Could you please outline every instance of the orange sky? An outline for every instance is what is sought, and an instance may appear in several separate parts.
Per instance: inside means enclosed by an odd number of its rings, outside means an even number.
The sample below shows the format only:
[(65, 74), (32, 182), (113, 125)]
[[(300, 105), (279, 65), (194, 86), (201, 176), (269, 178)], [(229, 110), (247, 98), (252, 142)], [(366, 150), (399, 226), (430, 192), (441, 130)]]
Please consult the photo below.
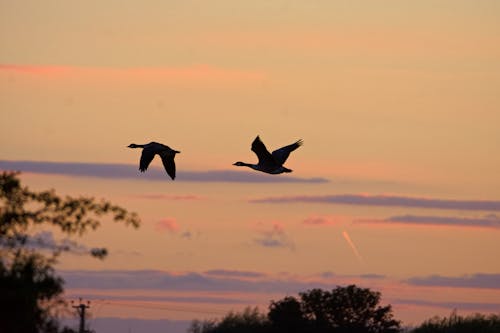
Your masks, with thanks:
[[(416, 323), (435, 313), (450, 313), (452, 304), (466, 312), (494, 308), (496, 303), (472, 283), (486, 274), (493, 296), (499, 293), (500, 214), (497, 209), (500, 198), (499, 156), (500, 4), (491, 0), (398, 2), (271, 1), (244, 3), (222, 0), (213, 2), (185, 1), (106, 2), (0, 1), (0, 166), (27, 160), (23, 182), (36, 189), (54, 188), (62, 194), (85, 194), (107, 198), (139, 213), (144, 223), (138, 231), (111, 224), (82, 241), (88, 246), (107, 244), (112, 254), (104, 263), (73, 255), (61, 261), (60, 270), (91, 270), (98, 276), (103, 270), (145, 270), (202, 274), (213, 269), (260, 273), (276, 278), (286, 274), (298, 282), (329, 271), (333, 284), (354, 281), (381, 289), (406, 321)], [(174, 182), (139, 173), (108, 180), (102, 173), (75, 176), (74, 171), (98, 170), (104, 164), (125, 164), (135, 171), (140, 153), (126, 148), (129, 143), (146, 143), (154, 139), (182, 152), (176, 157), (178, 176)], [(233, 168), (234, 161), (256, 161), (249, 144), (259, 134), (270, 150), (304, 139), (304, 146), (293, 153), (286, 164), (294, 173), (247, 181), (243, 178), (254, 171)], [(435, 276), (462, 281), (467, 287), (443, 288)], [(54, 174), (46, 176), (37, 162), (50, 162), (60, 166)], [(389, 203), (367, 204), (361, 197), (386, 196)], [(415, 277), (428, 279), (426, 287), (406, 282)], [(132, 318), (141, 316), (132, 306), (121, 312)], [(383, 276), (375, 282), (358, 277), (368, 273)], [(338, 202), (342, 196), (353, 196), (354, 203)], [(244, 171), (230, 182), (228, 171)], [(298, 197), (315, 197), (309, 201), (286, 200)], [(442, 203), (448, 201), (458, 201), (451, 209)], [(292, 179), (288, 182), (268, 182), (277, 178)], [(272, 197), (279, 202), (258, 202)], [(161, 165), (154, 160), (150, 172)], [(481, 209), (484, 200), (494, 203)], [(60, 165), (64, 162), (90, 165)], [(432, 292), (422, 293), (422, 288), (432, 288)], [(168, 313), (170, 320), (180, 316)]]

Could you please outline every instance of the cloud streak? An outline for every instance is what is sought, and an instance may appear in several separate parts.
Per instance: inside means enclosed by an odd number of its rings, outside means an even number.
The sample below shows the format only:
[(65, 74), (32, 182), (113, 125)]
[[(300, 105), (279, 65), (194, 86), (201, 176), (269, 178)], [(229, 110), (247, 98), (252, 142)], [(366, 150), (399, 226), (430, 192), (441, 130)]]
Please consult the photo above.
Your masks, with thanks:
[[(63, 175), (77, 177), (92, 177), (112, 179), (126, 179), (156, 181), (161, 180), (168, 180), (164, 170), (153, 166), (149, 168), (147, 172), (143, 174), (139, 173), (135, 165), (117, 164), (77, 163), (25, 161), (12, 161), (0, 160), (0, 169), (45, 174), (50, 174)], [(324, 178), (302, 178), (290, 176), (282, 176), (278, 177), (271, 175), (229, 170), (189, 171), (178, 170), (176, 181), (195, 182), (219, 182), (242, 183), (325, 183), (329, 181)]]
[(318, 226), (335, 225), (339, 224), (339, 218), (335, 217), (325, 216), (314, 215), (308, 217), (301, 222), (305, 225), (312, 226)]
[(162, 80), (167, 81), (182, 80), (190, 82), (205, 81), (230, 82), (259, 82), (267, 77), (265, 73), (257, 71), (230, 69), (212, 66), (204, 64), (180, 67), (134, 67), (130, 68), (106, 67), (53, 66), (21, 65), (17, 64), (0, 64), (0, 72), (10, 72), (42, 76), (59, 77), (92, 78), (102, 80), (112, 80), (128, 78), (132, 78), (136, 80)]
[(263, 274), (250, 274), (245, 271), (208, 271), (208, 273), (187, 272), (183, 273), (176, 273), (152, 270), (127, 271), (123, 270), (114, 270), (112, 271), (62, 271), (61, 273), (66, 282), (67, 288), (98, 289), (133, 289), (175, 291), (200, 291), (221, 292), (225, 291), (246, 292), (297, 292), (315, 287), (332, 288), (333, 284), (305, 282), (298, 280), (284, 280), (267, 276)]
[(406, 282), (412, 285), (423, 286), (455, 287), (458, 288), (470, 288), (493, 289), (500, 289), (500, 274), (484, 274), (479, 273), (475, 274), (456, 277), (451, 277), (436, 275), (425, 277), (416, 277), (408, 279)]
[(427, 209), (454, 210), (489, 211), (500, 211), (500, 201), (474, 200), (459, 200), (432, 198), (380, 195), (341, 194), (341, 195), (296, 196), (271, 197), (249, 200), (253, 203), (273, 203), (277, 204), (290, 203), (310, 203), (333, 204), (368, 206), (395, 207), (405, 207)]
[(226, 277), (235, 278), (262, 278), (266, 277), (266, 275), (260, 272), (248, 271), (232, 270), (220, 269), (213, 269), (215, 270), (210, 270), (203, 273), (210, 276)]
[(363, 263), (364, 261), (357, 248), (351, 239), (349, 235), (345, 230), (344, 232), (343, 230), (342, 235), (352, 250), (354, 254), (357, 258), (360, 263)]
[(500, 217), (494, 214), (490, 214), (482, 217), (465, 217), (443, 216), (432, 216), (406, 215), (394, 216), (384, 219), (359, 219), (354, 221), (354, 223), (392, 224), (413, 225), (440, 226), (467, 227), (474, 227), (487, 228), (500, 229)]
[[(195, 292), (274, 292), (278, 293), (303, 291), (313, 288), (331, 289), (339, 285), (349, 284), (354, 280), (359, 281), (383, 283), (388, 277), (376, 274), (346, 275), (338, 275), (332, 272), (324, 272), (314, 277), (284, 276), (269, 275), (261, 272), (240, 270), (214, 269), (199, 273), (190, 271), (181, 273), (153, 270), (101, 270), (97, 271), (85, 270), (63, 270), (61, 273), (66, 282), (68, 288), (74, 288), (104, 290), (141, 290), (158, 290), (178, 292), (190, 291)], [(485, 289), (491, 289), (500, 290), (500, 274), (492, 274), (476, 273), (471, 275), (457, 276), (445, 276), (435, 275), (424, 277), (414, 277), (401, 281), (408, 286)], [(389, 279), (389, 283), (395, 283)]]
[(500, 303), (473, 302), (462, 302), (464, 301), (456, 302), (440, 302), (423, 300), (407, 299), (395, 299), (393, 303), (395, 304), (408, 305), (420, 306), (425, 307), (432, 307), (443, 308), (452, 310), (475, 311), (490, 311), (494, 312), (500, 310)]

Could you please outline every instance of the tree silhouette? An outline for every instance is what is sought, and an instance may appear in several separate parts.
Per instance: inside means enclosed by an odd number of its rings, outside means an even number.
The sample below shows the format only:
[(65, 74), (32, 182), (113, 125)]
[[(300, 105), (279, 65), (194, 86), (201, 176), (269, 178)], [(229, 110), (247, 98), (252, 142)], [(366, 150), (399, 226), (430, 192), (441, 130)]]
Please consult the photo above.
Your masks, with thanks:
[[(107, 250), (103, 248), (88, 249), (74, 241), (67, 239), (57, 241), (50, 232), (37, 233), (33, 230), (45, 226), (54, 229), (67, 236), (81, 236), (91, 230), (96, 230), (101, 224), (102, 217), (109, 216), (115, 221), (120, 221), (135, 228), (139, 226), (140, 221), (137, 215), (105, 200), (98, 201), (93, 198), (83, 197), (75, 198), (67, 196), (63, 198), (57, 195), (54, 190), (36, 192), (22, 186), (17, 173), (4, 171), (0, 175), (0, 294), (2, 298), (0, 305), (0, 332), (24, 332), (28, 333), (60, 331), (57, 315), (60, 307), (64, 302), (61, 296), (63, 289), (63, 279), (55, 274), (54, 265), (63, 252), (76, 252), (102, 259), (107, 255)], [(71, 331), (64, 328), (65, 333)]]
[(302, 332), (306, 332), (310, 329), (309, 321), (304, 316), (301, 304), (295, 297), (288, 296), (283, 299), (278, 301), (272, 301), (269, 307), (268, 318), (271, 324), (272, 332), (296, 333)]
[[(381, 294), (366, 288), (360, 288), (354, 285), (350, 285), (346, 287), (337, 287), (330, 292), (319, 289), (314, 289), (300, 293), (300, 301), (289, 297), (280, 302), (271, 302), (270, 313), (271, 325), (280, 331), (286, 331), (288, 322), (292, 320), (302, 327), (301, 331), (319, 332), (330, 332), (389, 333), (398, 332), (400, 328), (400, 322), (393, 319), (391, 306), (379, 306)], [(279, 317), (279, 321), (274, 320)]]
[(229, 313), (219, 321), (210, 320), (204, 321), (193, 321), (188, 331), (188, 332), (193, 333), (265, 333), (269, 332), (269, 325), (265, 315), (261, 314), (257, 308), (248, 307), (241, 313), (237, 313), (231, 312)]
[(488, 316), (480, 314), (476, 314), (463, 317), (456, 314), (454, 310), (449, 317), (442, 318), (437, 316), (426, 321), (416, 328), (411, 331), (413, 333), (470, 333), (474, 332), (489, 333), (495, 333), (500, 332), (500, 316), (492, 314)]
[(349, 332), (362, 333), (395, 333), (400, 331), (400, 322), (393, 319), (391, 306), (379, 306), (381, 293), (357, 287), (353, 284), (346, 287), (337, 287), (330, 292), (319, 289), (313, 289), (299, 294), (300, 298), (288, 296), (278, 301), (271, 301), (266, 321), (255, 308), (253, 312), (248, 309), (242, 314), (229, 313), (222, 321), (208, 321), (202, 322), (194, 321), (190, 329), (190, 333), (237, 333), (246, 332), (259, 333), (263, 332), (268, 333), (345, 333)]

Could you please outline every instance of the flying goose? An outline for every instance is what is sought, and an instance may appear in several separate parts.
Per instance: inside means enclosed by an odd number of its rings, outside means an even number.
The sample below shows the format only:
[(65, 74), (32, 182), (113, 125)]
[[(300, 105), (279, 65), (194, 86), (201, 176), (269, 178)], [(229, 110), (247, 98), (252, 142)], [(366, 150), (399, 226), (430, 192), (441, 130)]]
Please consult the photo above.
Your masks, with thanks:
[(141, 172), (145, 172), (156, 154), (160, 156), (164, 167), (167, 173), (173, 181), (175, 179), (176, 169), (174, 160), (175, 154), (180, 153), (180, 151), (174, 150), (167, 146), (160, 143), (155, 142), (151, 142), (147, 144), (135, 144), (133, 143), (128, 146), (128, 148), (143, 148), (140, 160), (139, 169)]
[(268, 151), (264, 144), (258, 135), (254, 140), (252, 144), (251, 150), (257, 155), (258, 159), (258, 164), (251, 164), (243, 162), (237, 162), (232, 165), (239, 166), (244, 166), (249, 167), (255, 170), (271, 174), (275, 174), (286, 173), (292, 172), (292, 170), (285, 167), (283, 165), (289, 156), (290, 153), (295, 150), (303, 144), (303, 140), (299, 140), (292, 144), (283, 147), (272, 152), (272, 154)]

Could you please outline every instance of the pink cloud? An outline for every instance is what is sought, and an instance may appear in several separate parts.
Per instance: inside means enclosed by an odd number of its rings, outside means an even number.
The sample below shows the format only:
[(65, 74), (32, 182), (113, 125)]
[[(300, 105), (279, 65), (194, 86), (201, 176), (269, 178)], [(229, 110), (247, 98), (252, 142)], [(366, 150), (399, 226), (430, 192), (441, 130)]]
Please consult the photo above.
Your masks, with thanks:
[(382, 194), (374, 195), (359, 193), (361, 194), (344, 194), (322, 195), (304, 195), (273, 197), (268, 197), (250, 200), (251, 203), (299, 203), (307, 203), (338, 204), (349, 205), (369, 206), (390, 207), (405, 207), (425, 209), (430, 209), (472, 211), (500, 211), (500, 201), (496, 200), (463, 200), (438, 198), (416, 197)]
[(171, 233), (176, 233), (179, 229), (179, 227), (176, 221), (176, 219), (172, 218), (164, 218), (162, 219), (156, 223), (156, 229), (160, 231), (168, 231)]
[(127, 79), (153, 81), (198, 82), (224, 82), (228, 83), (245, 82), (259, 82), (267, 77), (263, 72), (259, 71), (240, 69), (231, 69), (202, 64), (179, 67), (130, 67), (126, 68), (108, 67), (84, 67), (80, 66), (36, 65), (0, 64), (0, 72), (13, 72), (37, 75), (40, 76), (73, 77), (85, 79), (93, 79), (122, 80)]

